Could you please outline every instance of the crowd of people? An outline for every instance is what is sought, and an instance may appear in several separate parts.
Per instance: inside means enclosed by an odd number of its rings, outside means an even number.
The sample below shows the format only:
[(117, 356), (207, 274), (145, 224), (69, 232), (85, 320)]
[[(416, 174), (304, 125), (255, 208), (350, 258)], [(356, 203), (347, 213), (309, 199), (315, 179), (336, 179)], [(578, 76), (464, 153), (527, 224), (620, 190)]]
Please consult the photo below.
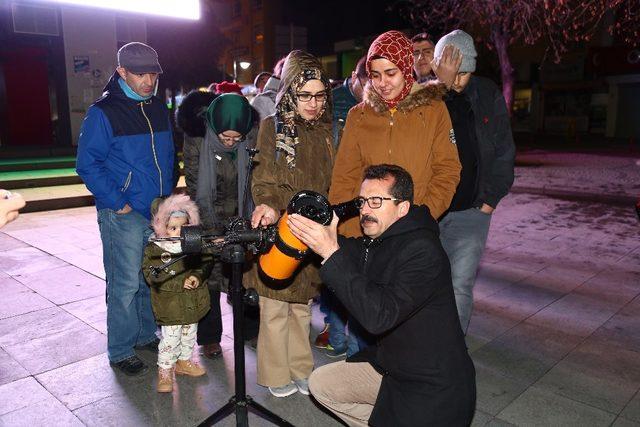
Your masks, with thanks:
[[(259, 94), (249, 102), (235, 84), (224, 82), (184, 97), (175, 119), (185, 136), (183, 151), (186, 192), (176, 191), (178, 172), (169, 110), (156, 93), (162, 68), (154, 48), (139, 42), (125, 44), (117, 53), (117, 67), (102, 96), (87, 111), (78, 145), (77, 171), (95, 198), (106, 275), (108, 358), (113, 368), (133, 377), (149, 371), (135, 350), (146, 349), (158, 352), (156, 390), (164, 394), (174, 391), (174, 375), (201, 376), (207, 372), (193, 355), (198, 343), (204, 357), (214, 358), (222, 354), (220, 293), (228, 291), (230, 273), (215, 253), (192, 254), (166, 267), (161, 267), (181, 254), (181, 227), (199, 225), (206, 231), (215, 230), (230, 217), (243, 217), (255, 228), (285, 222), (293, 235), (311, 249), (291, 278), (276, 285), (263, 277), (254, 259), (246, 263), (243, 282), (259, 293), (259, 307), (249, 312), (244, 324), (246, 339), (257, 341), (257, 382), (281, 399), (298, 392), (311, 395), (348, 425), (470, 425), (475, 409), (475, 371), (464, 341), (471, 313), (476, 272), (486, 241), (492, 214), (512, 186), (515, 151), (506, 104), (494, 82), (475, 75), (477, 53), (471, 35), (457, 29), (434, 42), (426, 32), (410, 38), (396, 30), (378, 35), (342, 86), (333, 89), (319, 59), (307, 52), (294, 50), (276, 64), (273, 71), (258, 74), (254, 82)], [(293, 195), (302, 190), (318, 191), (333, 204), (350, 201), (358, 208), (359, 216), (324, 226), (297, 214), (282, 215)], [(0, 192), (0, 226), (14, 219), (25, 202), (7, 192)], [(312, 300), (319, 299), (326, 327), (318, 337), (311, 337)], [(329, 356), (342, 359), (314, 370), (312, 342)], [(253, 169), (250, 155), (257, 148)]]

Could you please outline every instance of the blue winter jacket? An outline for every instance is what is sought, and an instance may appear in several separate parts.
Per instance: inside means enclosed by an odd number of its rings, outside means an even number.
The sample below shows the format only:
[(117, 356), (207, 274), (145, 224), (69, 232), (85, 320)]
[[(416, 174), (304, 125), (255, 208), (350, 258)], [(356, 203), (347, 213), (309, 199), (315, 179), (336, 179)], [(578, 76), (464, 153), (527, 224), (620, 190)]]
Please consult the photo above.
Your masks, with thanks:
[(127, 203), (134, 210), (150, 219), (150, 206), (153, 198), (171, 194), (173, 185), (174, 148), (167, 107), (155, 96), (146, 101), (138, 102), (127, 97), (118, 84), (119, 75), (115, 72), (105, 87), (105, 93), (89, 109), (81, 129), (78, 147), (76, 170), (94, 196), (98, 210), (106, 208), (120, 211)]
[(338, 148), (343, 129), (344, 128), (348, 113), (352, 107), (358, 104), (357, 100), (352, 94), (350, 86), (351, 77), (344, 80), (344, 84), (332, 90), (333, 108), (333, 128), (334, 146)]

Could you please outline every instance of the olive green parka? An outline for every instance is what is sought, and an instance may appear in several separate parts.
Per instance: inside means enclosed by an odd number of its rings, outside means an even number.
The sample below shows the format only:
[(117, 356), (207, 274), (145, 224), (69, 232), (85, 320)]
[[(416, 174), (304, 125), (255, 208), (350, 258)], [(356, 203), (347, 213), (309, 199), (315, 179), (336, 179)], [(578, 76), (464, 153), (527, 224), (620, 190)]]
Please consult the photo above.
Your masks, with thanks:
[[(183, 325), (197, 323), (210, 310), (210, 298), (206, 283), (203, 283), (210, 274), (213, 263), (213, 257), (209, 254), (193, 254), (161, 270), (156, 277), (152, 273), (150, 267), (160, 266), (181, 255), (172, 253), (151, 242), (145, 247), (143, 262), (143, 274), (151, 289), (151, 295), (152, 309), (157, 323), (164, 326), (173, 325)], [(200, 283), (196, 289), (184, 289), (184, 281), (191, 276), (197, 277)]]

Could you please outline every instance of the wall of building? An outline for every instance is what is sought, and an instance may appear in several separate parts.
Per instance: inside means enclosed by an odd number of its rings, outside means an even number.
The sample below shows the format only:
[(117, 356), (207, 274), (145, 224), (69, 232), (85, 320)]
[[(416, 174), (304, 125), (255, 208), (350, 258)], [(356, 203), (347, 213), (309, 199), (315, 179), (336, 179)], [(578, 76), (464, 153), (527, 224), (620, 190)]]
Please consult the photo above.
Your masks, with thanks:
[(81, 125), (88, 108), (102, 93), (104, 87), (115, 70), (117, 63), (116, 55), (118, 47), (130, 41), (146, 42), (146, 27), (144, 18), (121, 16), (113, 12), (94, 9), (62, 6), (61, 11), (61, 16), (65, 54), (66, 73), (71, 126), (72, 144), (77, 145)]
[(115, 26), (115, 13), (93, 10), (88, 14), (86, 8), (61, 7), (61, 13), (65, 53), (65, 58), (72, 140), (72, 145), (77, 145), (81, 125), (89, 106), (100, 96), (105, 85), (115, 68), (115, 54), (117, 50), (117, 44)]

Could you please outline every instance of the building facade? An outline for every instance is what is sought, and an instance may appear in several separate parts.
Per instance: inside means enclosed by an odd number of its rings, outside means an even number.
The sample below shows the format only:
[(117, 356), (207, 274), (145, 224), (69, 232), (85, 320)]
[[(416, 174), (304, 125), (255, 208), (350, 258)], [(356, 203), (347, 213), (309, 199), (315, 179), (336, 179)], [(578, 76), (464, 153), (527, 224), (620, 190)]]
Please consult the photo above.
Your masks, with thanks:
[[(228, 41), (227, 46), (219, 62), (221, 68), (230, 79), (236, 78), (239, 84), (251, 84), (256, 75), (263, 71), (272, 71), (273, 67), (278, 60), (292, 50), (297, 49), (307, 50), (307, 27), (296, 24), (284, 0), (271, 0), (267, 2), (262, 0), (214, 0), (210, 3), (214, 9), (220, 31), (224, 34)], [(250, 64), (247, 69), (243, 69), (239, 66), (239, 62), (246, 62)]]
[(144, 17), (82, 7), (18, 1), (0, 2), (0, 120), (0, 151), (17, 151), (38, 148), (57, 148), (70, 147), (77, 144), (80, 127), (89, 106), (102, 94), (102, 90), (116, 67), (116, 52), (119, 47), (131, 41), (146, 41), (146, 23)]

